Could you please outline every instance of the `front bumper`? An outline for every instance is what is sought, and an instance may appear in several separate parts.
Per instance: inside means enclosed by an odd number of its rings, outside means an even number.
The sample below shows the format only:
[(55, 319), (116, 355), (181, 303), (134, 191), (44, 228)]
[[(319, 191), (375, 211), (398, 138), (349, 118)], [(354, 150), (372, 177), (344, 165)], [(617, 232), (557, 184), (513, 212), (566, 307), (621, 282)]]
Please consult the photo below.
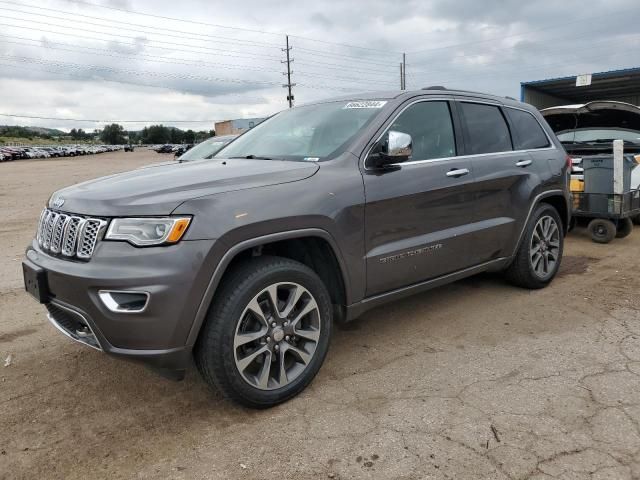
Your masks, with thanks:
[[(47, 306), (50, 321), (65, 334), (75, 340), (111, 354), (142, 362), (164, 371), (184, 370), (189, 364), (193, 345), (189, 345), (187, 339), (206, 287), (217, 264), (213, 239), (194, 241), (184, 241), (169, 247), (136, 248), (124, 242), (99, 242), (90, 262), (81, 262), (55, 257), (43, 252), (35, 241), (27, 250), (23, 263), (31, 268), (45, 270), (47, 295), (43, 300)], [(151, 295), (146, 309), (137, 313), (110, 311), (99, 297), (100, 290), (143, 291)]]

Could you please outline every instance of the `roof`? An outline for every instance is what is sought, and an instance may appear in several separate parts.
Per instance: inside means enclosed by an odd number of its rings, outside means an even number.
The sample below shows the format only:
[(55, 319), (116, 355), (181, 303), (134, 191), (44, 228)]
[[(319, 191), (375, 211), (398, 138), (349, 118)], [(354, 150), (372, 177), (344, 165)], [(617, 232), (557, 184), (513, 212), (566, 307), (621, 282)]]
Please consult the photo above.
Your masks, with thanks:
[(522, 89), (529, 88), (536, 90), (577, 103), (584, 103), (594, 100), (601, 100), (605, 98), (617, 98), (637, 95), (640, 90), (640, 67), (593, 73), (591, 85), (587, 86), (576, 87), (576, 76), (563, 77), (540, 80), (521, 82)]
[(374, 100), (389, 100), (401, 97), (411, 97), (419, 95), (453, 95), (468, 96), (489, 99), (507, 104), (516, 103), (521, 103), (516, 100), (509, 97), (504, 97), (488, 94), (463, 90), (452, 89), (448, 89), (444, 87), (428, 87), (420, 90), (401, 90), (383, 91), (361, 92), (337, 97), (333, 97), (304, 104), (307, 105), (339, 101)]

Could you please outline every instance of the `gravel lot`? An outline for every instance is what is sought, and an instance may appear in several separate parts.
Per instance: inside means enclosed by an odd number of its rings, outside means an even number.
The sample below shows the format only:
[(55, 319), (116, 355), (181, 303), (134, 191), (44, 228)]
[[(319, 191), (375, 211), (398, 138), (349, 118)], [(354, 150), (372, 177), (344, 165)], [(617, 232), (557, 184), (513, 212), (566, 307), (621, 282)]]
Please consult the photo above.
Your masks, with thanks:
[[(512, 288), (495, 275), (482, 275), (371, 311), (356, 322), (336, 330), (327, 361), (313, 384), (298, 398), (268, 411), (251, 411), (237, 407), (206, 388), (193, 368), (179, 384), (165, 380), (139, 366), (119, 361), (67, 340), (46, 321), (44, 309), (22, 291), (20, 258), (34, 231), (38, 215), (50, 192), (69, 184), (168, 158), (141, 149), (132, 154), (115, 153), (79, 158), (13, 162), (0, 165), (0, 394), (0, 478), (82, 479), (87, 478), (132, 479), (258, 478), (503, 479), (515, 478), (640, 479), (640, 230), (607, 246), (593, 244), (581, 230), (569, 235), (561, 275), (548, 290), (532, 292)], [(2, 366), (10, 354), (10, 366)]]

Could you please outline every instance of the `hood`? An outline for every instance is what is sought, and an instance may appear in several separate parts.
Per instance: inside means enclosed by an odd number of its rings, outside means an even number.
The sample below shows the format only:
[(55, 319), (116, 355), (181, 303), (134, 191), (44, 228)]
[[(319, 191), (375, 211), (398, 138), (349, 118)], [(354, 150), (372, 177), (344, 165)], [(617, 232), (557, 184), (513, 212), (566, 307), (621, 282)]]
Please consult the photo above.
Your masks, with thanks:
[(541, 112), (555, 133), (583, 128), (622, 128), (634, 130), (640, 130), (640, 107), (628, 103), (612, 101), (595, 101), (585, 104), (569, 105), (553, 107), (541, 110)]
[(199, 197), (226, 192), (299, 181), (309, 177), (316, 173), (320, 167), (316, 164), (288, 161), (241, 159), (227, 160), (215, 160), (193, 161), (181, 163), (173, 162), (151, 168), (145, 168), (88, 181), (60, 190), (52, 198), (64, 202), (58, 209), (67, 212), (86, 215), (105, 216), (167, 215), (185, 201)]

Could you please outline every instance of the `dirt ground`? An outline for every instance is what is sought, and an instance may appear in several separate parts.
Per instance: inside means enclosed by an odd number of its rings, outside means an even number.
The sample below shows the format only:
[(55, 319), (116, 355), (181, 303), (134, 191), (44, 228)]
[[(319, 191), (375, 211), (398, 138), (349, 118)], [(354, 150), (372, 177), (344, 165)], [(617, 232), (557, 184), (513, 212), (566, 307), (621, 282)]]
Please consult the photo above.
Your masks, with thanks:
[(512, 288), (497, 275), (482, 275), (371, 311), (358, 321), (336, 330), (327, 360), (311, 387), (294, 400), (265, 412), (239, 408), (208, 389), (192, 368), (184, 382), (169, 382), (137, 365), (122, 362), (70, 341), (48, 324), (43, 309), (22, 290), (20, 258), (34, 231), (38, 215), (52, 190), (81, 180), (135, 167), (161, 159), (155, 152), (140, 151), (70, 159), (13, 162), (0, 165), (0, 422), (0, 478), (67, 479), (103, 478), (116, 479), (313, 479), (317, 478), (436, 479), (640, 479), (640, 230), (607, 246), (593, 244), (581, 230), (568, 237), (561, 274), (549, 289), (533, 292)]

